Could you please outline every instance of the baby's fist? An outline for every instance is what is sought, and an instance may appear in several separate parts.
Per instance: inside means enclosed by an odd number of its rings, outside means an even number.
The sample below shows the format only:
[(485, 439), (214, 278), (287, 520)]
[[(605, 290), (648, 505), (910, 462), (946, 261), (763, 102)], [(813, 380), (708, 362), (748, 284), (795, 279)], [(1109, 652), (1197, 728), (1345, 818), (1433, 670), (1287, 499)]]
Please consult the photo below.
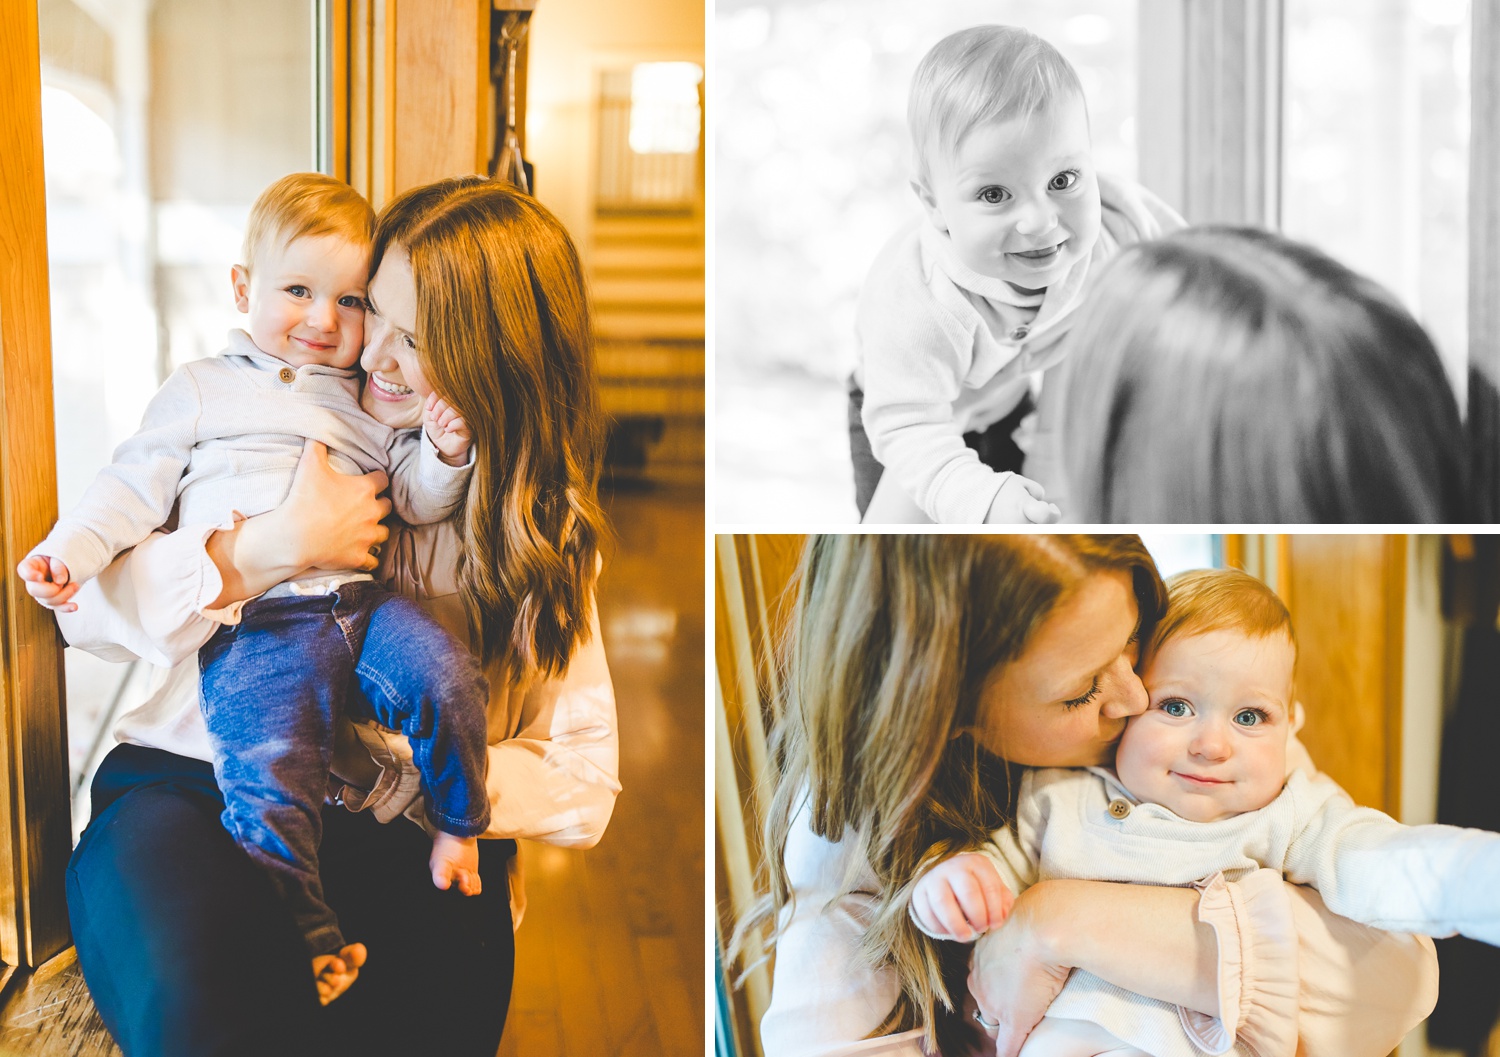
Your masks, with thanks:
[(78, 606), (70, 601), (77, 592), (80, 585), (73, 581), (66, 564), (59, 559), (34, 554), (18, 564), (17, 572), (25, 584), (28, 594), (41, 605), (53, 611), (75, 612)]
[(1044, 488), (1036, 482), (1013, 473), (1003, 483), (993, 500), (985, 520), (986, 524), (1019, 524), (1032, 523), (1043, 524), (1054, 523), (1060, 520), (1060, 510), (1056, 505), (1046, 501)]
[(1015, 897), (1004, 883), (994, 865), (983, 854), (964, 853), (940, 863), (925, 874), (914, 887), (912, 899), (912, 914), (919, 927), (934, 938), (968, 942), (1001, 925), (1008, 916)]
[(427, 398), (424, 409), (427, 434), (445, 461), (452, 465), (460, 465), (465, 462), (471, 442), (469, 430), (458, 412), (433, 392)]

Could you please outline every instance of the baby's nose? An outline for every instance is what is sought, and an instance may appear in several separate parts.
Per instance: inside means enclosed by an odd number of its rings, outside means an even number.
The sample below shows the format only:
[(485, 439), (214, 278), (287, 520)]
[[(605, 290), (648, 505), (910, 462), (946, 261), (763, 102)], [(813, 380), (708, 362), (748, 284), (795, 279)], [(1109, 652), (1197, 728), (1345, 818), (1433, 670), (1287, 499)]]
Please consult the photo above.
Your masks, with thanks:
[(326, 333), (337, 328), (337, 315), (336, 308), (332, 301), (325, 299), (315, 299), (309, 309), (309, 324)]

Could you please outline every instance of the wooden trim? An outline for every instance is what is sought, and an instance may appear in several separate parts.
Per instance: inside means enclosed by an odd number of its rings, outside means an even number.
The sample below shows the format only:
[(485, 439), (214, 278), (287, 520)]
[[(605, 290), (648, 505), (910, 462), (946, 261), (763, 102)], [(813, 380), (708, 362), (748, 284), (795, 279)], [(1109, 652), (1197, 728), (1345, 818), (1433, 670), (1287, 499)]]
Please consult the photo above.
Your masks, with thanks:
[[(507, 12), (520, 12), (526, 19), (536, 0), (332, 0), (333, 104), (334, 172), (364, 194), (377, 209), (401, 191), (445, 177), (485, 172), (496, 129), (492, 55), (494, 23)], [(517, 128), (524, 146), (528, 43), (523, 37), (517, 56)]]
[(1223, 223), (1279, 227), (1282, 110), (1283, 0), (1220, 0), (1212, 4), (1182, 0), (1141, 0), (1139, 9), (1140, 71), (1139, 120), (1142, 181), (1179, 209), (1190, 224)]
[(1402, 800), (1402, 769), (1405, 692), (1406, 606), (1408, 539), (1405, 535), (1386, 535), (1383, 559), (1384, 631), (1385, 640), (1384, 675), (1385, 761), (1384, 810), (1393, 817), (1401, 818), (1404, 806)]
[(319, 122), (326, 122), (329, 128), (330, 154), (328, 169), (331, 176), (352, 184), (350, 171), (351, 105), (350, 95), (352, 30), (349, 0), (328, 0), (329, 7), (324, 26), (327, 37), (328, 56), (327, 97), (330, 112), (319, 116)]
[(1500, 520), (1500, 394), (1500, 301), (1495, 294), (1500, 288), (1500, 10), (1490, 3), (1472, 4), (1469, 191), (1468, 202), (1468, 428), (1474, 454), (1474, 490), (1477, 506), (1473, 514), (1475, 520)]
[(63, 874), (71, 851), (62, 647), (52, 615), (30, 600), (13, 571), (20, 558), (47, 533), (57, 514), (44, 179), (42, 157), (39, 44), (36, 5), (11, 4), (0, 25), (0, 149), (0, 578), (0, 655), (4, 675), (0, 685), (0, 960), (11, 965), (34, 966), (69, 945)]

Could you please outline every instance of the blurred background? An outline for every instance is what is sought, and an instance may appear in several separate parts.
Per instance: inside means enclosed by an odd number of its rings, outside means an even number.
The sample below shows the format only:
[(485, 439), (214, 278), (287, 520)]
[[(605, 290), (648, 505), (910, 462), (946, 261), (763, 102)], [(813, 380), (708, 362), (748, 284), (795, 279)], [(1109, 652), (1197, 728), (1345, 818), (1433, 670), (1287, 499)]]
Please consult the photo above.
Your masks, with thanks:
[[(1022, 25), (1049, 40), (1075, 65), (1085, 88), (1099, 170), (1141, 181), (1194, 222), (1221, 221), (1266, 225), (1315, 244), (1394, 290), (1434, 336), (1463, 407), (1467, 373), (1470, 0), (1284, 0), (1276, 5), (1186, 4), (1179, 0), (937, 0), (915, 7), (888, 0), (717, 0), (713, 30), (716, 45), (715, 516), (721, 524), (799, 525), (856, 521), (845, 421), (845, 381), (854, 363), (853, 313), (861, 280), (882, 243), (921, 213), (912, 191), (904, 108), (911, 72), (930, 45), (954, 30), (990, 21)], [(1238, 85), (1203, 84), (1203, 55)], [(1242, 12), (1252, 6), (1279, 16), (1246, 29)]]

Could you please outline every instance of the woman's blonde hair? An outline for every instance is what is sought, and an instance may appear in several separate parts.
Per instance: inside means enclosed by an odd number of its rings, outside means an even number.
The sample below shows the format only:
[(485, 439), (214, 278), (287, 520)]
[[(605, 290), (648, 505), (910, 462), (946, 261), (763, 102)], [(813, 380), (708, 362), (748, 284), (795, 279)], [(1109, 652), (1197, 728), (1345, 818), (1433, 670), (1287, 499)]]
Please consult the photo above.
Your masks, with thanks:
[(1118, 570), (1130, 573), (1146, 637), (1166, 603), (1160, 575), (1138, 536), (1009, 535), (842, 535), (813, 537), (801, 562), (795, 607), (785, 636), (783, 694), (774, 739), (775, 788), (764, 830), (768, 891), (736, 930), (741, 941), (751, 928), (779, 924), (793, 897), (784, 857), (793, 820), (805, 810), (812, 832), (831, 841), (854, 841), (879, 883), (878, 906), (861, 947), (870, 964), (890, 967), (901, 983), (901, 999), (876, 1034), (922, 1026), (941, 1046), (955, 1029), (951, 988), (955, 945), (934, 942), (915, 929), (905, 910), (909, 890), (923, 864), (956, 850), (976, 846), (1009, 817), (1011, 795), (1004, 762), (985, 754), (964, 731), (976, 724), (981, 687), (994, 670), (1018, 658), (1063, 597), (1093, 573)]
[(462, 544), (458, 570), (460, 591), (483, 661), (508, 658), (511, 678), (561, 674), (576, 646), (589, 636), (598, 553), (607, 526), (596, 497), (605, 433), (596, 377), (591, 319), (579, 257), (562, 224), (536, 200), (503, 183), (476, 176), (448, 179), (407, 191), (387, 204), (377, 217), (371, 275), (393, 245), (408, 254), (415, 283), (417, 352), (426, 378), (463, 418), (472, 433), (476, 461), (464, 504), (455, 515)]
[(1062, 98), (1083, 98), (1082, 85), (1073, 67), (1052, 44), (1023, 28), (1001, 25), (979, 25), (945, 36), (925, 54), (915, 71), (908, 99), (908, 126), (913, 145), (916, 179), (924, 185), (930, 180), (931, 152), (936, 151), (945, 158), (952, 155), (967, 132), (979, 125), (1032, 116)]
[(1470, 520), (1464, 436), (1454, 395), (1432, 341), (1387, 291), (1311, 247), (1259, 230), (1205, 226), (1130, 247), (1102, 275), (1069, 335), (1064, 399), (1064, 465), (1078, 520), (1086, 522), (1317, 523), (1329, 522), (1457, 522)]

